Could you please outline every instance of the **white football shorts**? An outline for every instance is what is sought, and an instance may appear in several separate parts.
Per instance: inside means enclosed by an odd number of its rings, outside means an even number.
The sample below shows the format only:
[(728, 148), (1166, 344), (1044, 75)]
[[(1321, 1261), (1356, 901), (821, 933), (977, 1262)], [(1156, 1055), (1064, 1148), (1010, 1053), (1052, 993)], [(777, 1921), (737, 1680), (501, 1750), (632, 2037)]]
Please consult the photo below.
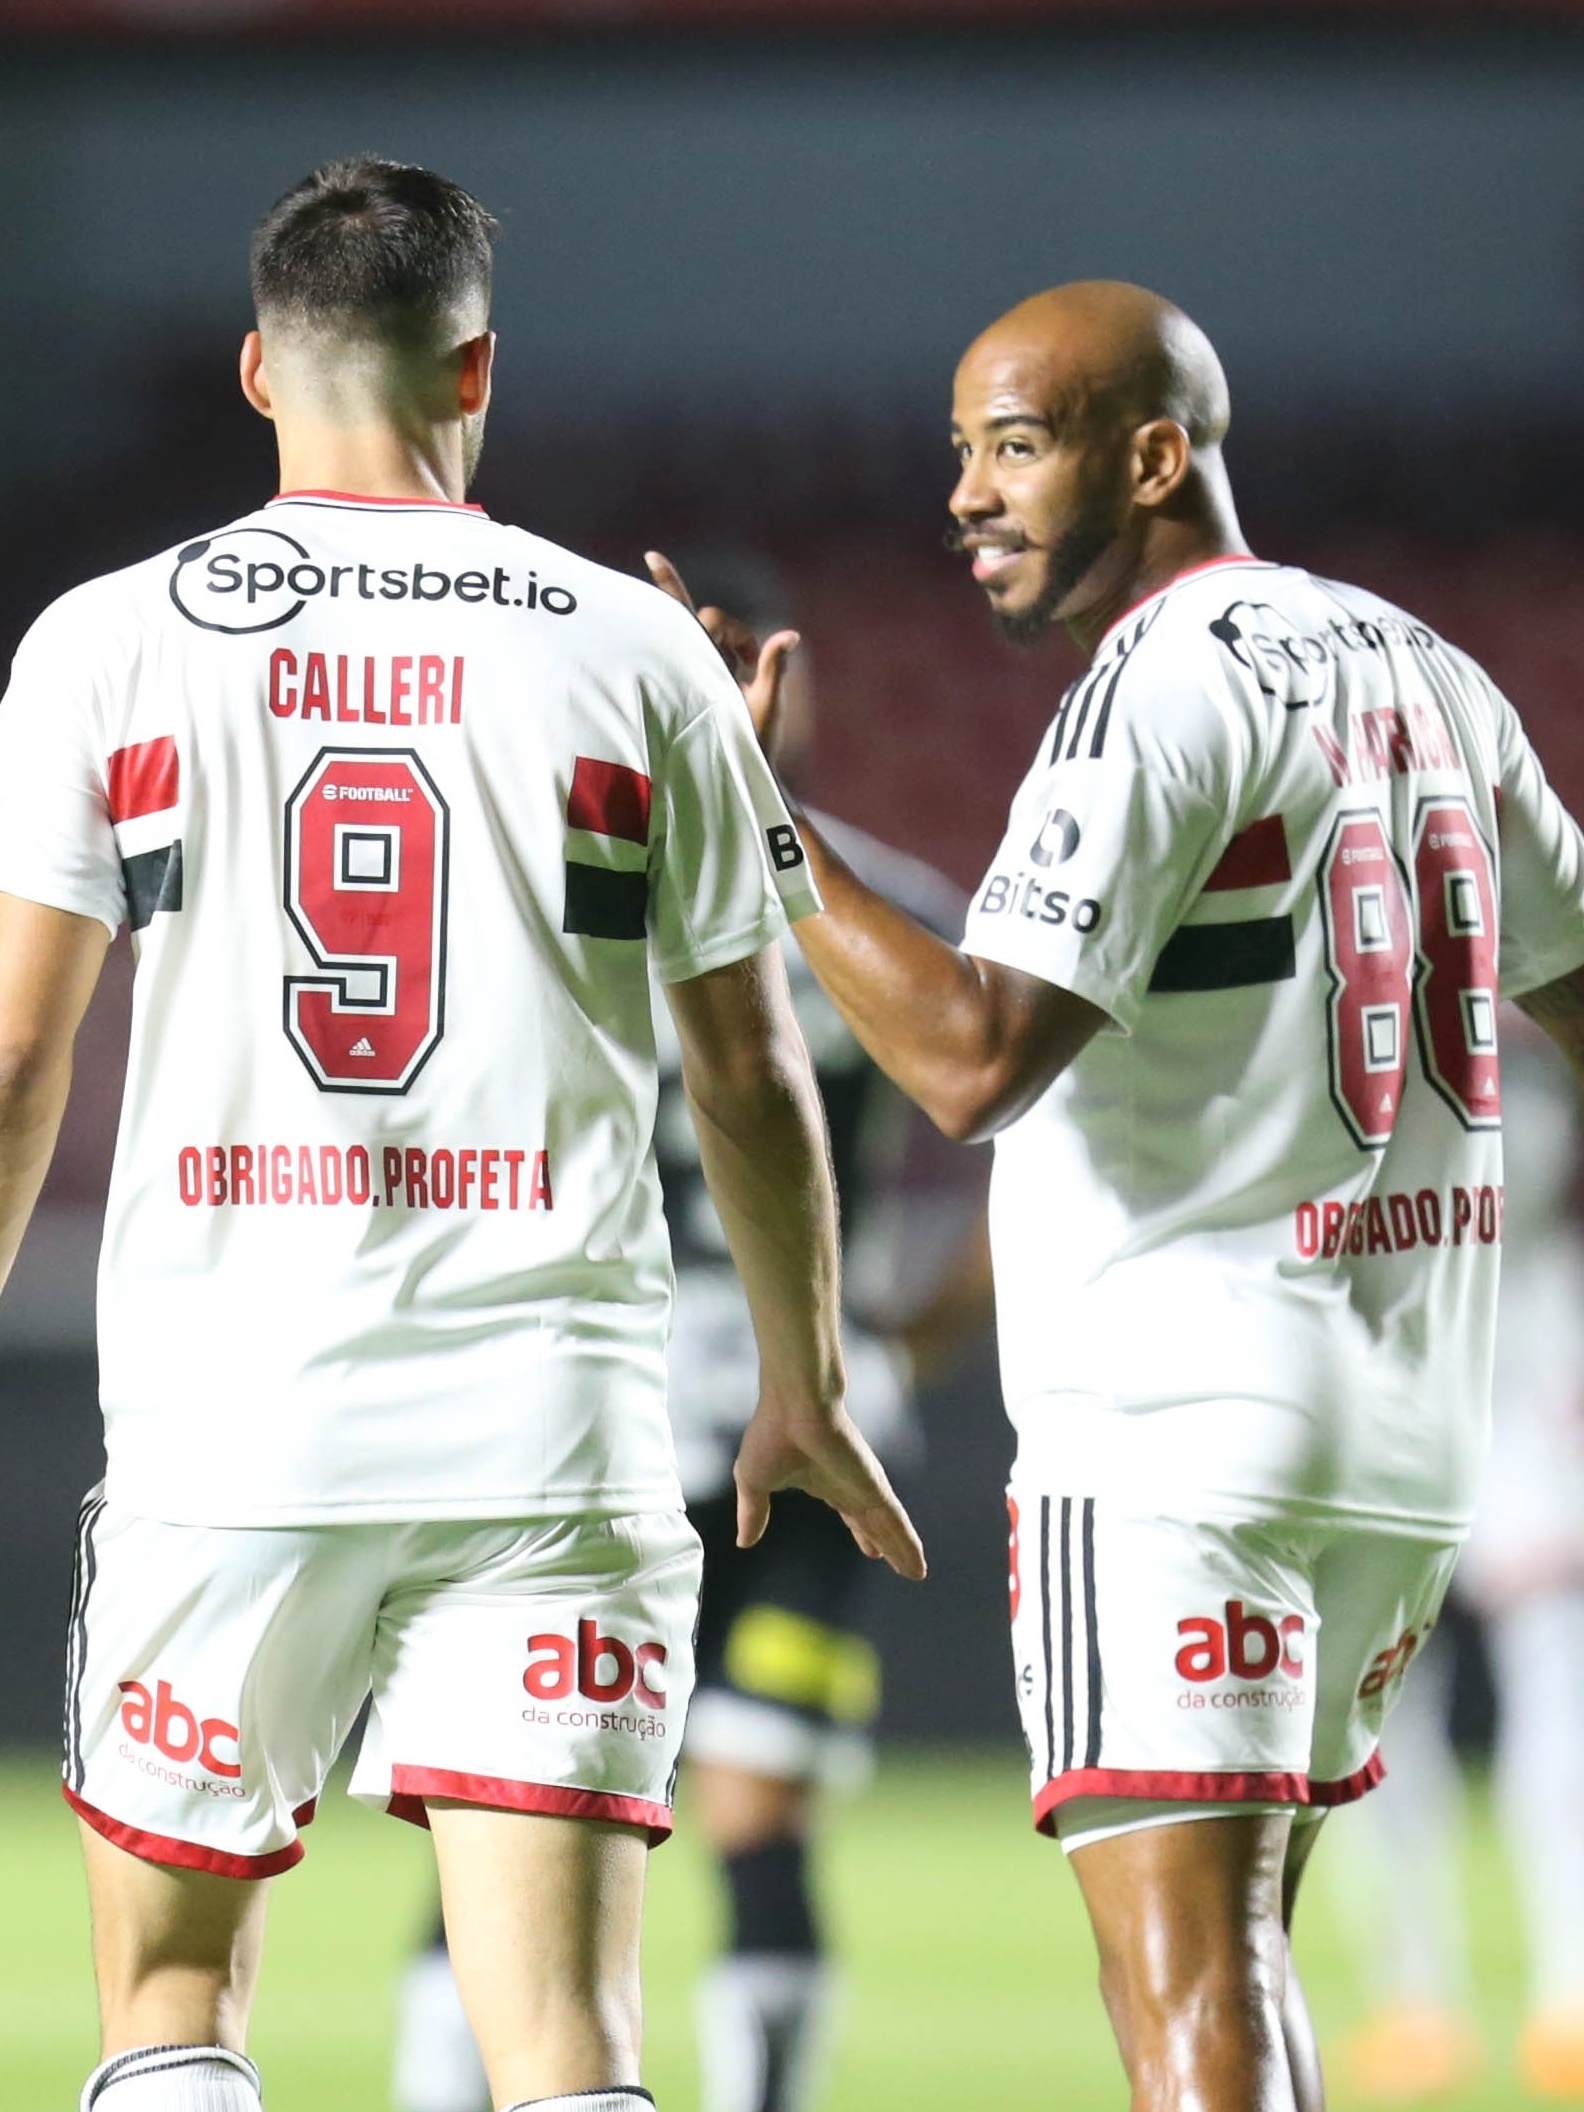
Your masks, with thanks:
[(366, 1698), (372, 1708), (349, 1790), (362, 1801), (424, 1826), (426, 1798), (643, 1826), (653, 1842), (669, 1833), (672, 1783), (691, 1686), (701, 1557), (698, 1539), (681, 1512), (486, 1523), (443, 1521), (223, 1530), (164, 1523), (117, 1511), (95, 1490), (82, 1509), (68, 1645), (64, 1780), (67, 1802), (105, 1838), (148, 1860), (243, 1878), (270, 1876), (301, 1859), (299, 1836)]
[(1009, 1493), (1012, 1636), (1017, 1697), (1030, 1758), (1035, 1825), (1070, 1846), (1119, 1829), (1117, 1799), (1136, 1800), (1140, 1823), (1158, 1822), (1161, 1807), (1316, 1809), (1352, 1802), (1383, 1778), (1379, 1734), (1407, 1669), (1436, 1620), (1459, 1548), (1452, 1542), (1325, 1523), (1134, 1514), (1113, 1500), (1049, 1494), (1015, 1480)]

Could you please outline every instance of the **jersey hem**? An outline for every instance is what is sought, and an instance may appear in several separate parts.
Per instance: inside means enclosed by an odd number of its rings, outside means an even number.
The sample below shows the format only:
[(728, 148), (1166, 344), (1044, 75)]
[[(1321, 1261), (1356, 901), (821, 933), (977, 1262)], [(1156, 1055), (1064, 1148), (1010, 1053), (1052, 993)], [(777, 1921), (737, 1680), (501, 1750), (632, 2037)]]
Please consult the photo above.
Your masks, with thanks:
[(1100, 1481), (1065, 1487), (1062, 1475), (1044, 1475), (1017, 1461), (1008, 1485), (1016, 1495), (1031, 1490), (1054, 1497), (1093, 1498), (1125, 1505), (1130, 1513), (1192, 1522), (1268, 1522), (1335, 1527), (1425, 1541), (1461, 1544), (1472, 1530), (1472, 1518), (1425, 1513), (1400, 1513), (1382, 1509), (1263, 1494), (1244, 1494), (1177, 1486), (1157, 1494), (1146, 1482), (1129, 1482), (1125, 1488), (1109, 1489)]
[(428, 1831), (429, 1821), (424, 1799), (443, 1799), (486, 1808), (645, 1827), (651, 1848), (662, 1844), (672, 1831), (672, 1814), (666, 1806), (628, 1795), (497, 1778), (446, 1770), (395, 1765), (391, 1769), (391, 1790), (386, 1806), (387, 1813)]
[(87, 918), (102, 924), (114, 940), (125, 920), (124, 911), (118, 908), (113, 918), (103, 909), (80, 898), (66, 899), (73, 891), (63, 887), (48, 888), (35, 879), (27, 879), (16, 885), (0, 867), (0, 891), (43, 907)]
[[(147, 1831), (112, 1817), (90, 1804), (63, 1782), (62, 1795), (67, 1804), (86, 1825), (115, 1846), (143, 1860), (169, 1867), (187, 1868), (235, 1879), (256, 1881), (282, 1873), (302, 1860), (305, 1850), (299, 1839), (264, 1855), (243, 1855)], [(311, 1821), (317, 1800), (311, 1800), (293, 1814), (295, 1824), (304, 1825)]]
[(760, 919), (755, 925), (689, 955), (654, 959), (655, 973), (667, 984), (687, 981), (750, 957), (784, 936), (791, 924), (824, 908), (816, 891), (790, 901), (782, 897), (777, 908)]
[(486, 1497), (462, 1497), (448, 1504), (435, 1498), (374, 1500), (365, 1504), (289, 1504), (246, 1512), (221, 1505), (192, 1510), (163, 1503), (142, 1503), (124, 1494), (106, 1478), (106, 1501), (117, 1512), (164, 1524), (208, 1530), (259, 1530), (348, 1525), (398, 1525), (431, 1523), (504, 1524), (682, 1513), (685, 1509), (679, 1484), (656, 1490), (539, 1491), (514, 1497), (494, 1490)]

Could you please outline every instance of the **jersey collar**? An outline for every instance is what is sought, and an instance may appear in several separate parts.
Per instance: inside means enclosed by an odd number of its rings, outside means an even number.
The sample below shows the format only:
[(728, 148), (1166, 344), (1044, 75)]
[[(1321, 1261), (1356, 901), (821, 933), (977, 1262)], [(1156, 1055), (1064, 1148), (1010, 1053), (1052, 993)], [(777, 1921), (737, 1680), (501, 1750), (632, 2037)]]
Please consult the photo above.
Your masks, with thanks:
[(1214, 570), (1235, 567), (1250, 567), (1262, 569), (1276, 569), (1275, 563), (1246, 553), (1225, 555), (1188, 567), (1131, 605), (1116, 618), (1097, 644), (1091, 659), (1096, 659), (1118, 629), (1142, 609), (1191, 579)]
[(266, 505), (272, 506), (302, 500), (345, 505), (361, 508), (420, 508), (455, 511), (487, 516), (483, 507), (475, 502), (458, 502), (417, 496), (395, 498), (318, 489), (297, 489), (276, 494)]

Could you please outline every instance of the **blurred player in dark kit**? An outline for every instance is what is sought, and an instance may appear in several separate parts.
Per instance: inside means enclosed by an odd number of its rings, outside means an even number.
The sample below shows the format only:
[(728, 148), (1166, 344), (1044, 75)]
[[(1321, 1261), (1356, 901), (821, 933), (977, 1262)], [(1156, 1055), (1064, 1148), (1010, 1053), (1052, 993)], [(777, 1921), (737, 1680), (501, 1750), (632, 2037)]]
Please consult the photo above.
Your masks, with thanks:
[[(1230, 400), (1215, 350), (1187, 316), (1142, 288), (1089, 281), (1038, 295), (995, 323), (967, 352), (955, 377), (953, 531), (1006, 639), (1032, 645), (1060, 621), (1091, 657), (1045, 731), (957, 950), (873, 894), (811, 824), (804, 833), (825, 906), (799, 933), (816, 976), (870, 1053), (953, 1137), (997, 1136), (990, 1214), (1004, 1391), (1018, 1440), (1011, 1498), (1013, 1648), (1038, 1824), (1070, 1853), (1098, 1943), (1102, 1988), (1139, 2112), (1318, 2112), (1324, 2088), (1286, 1931), (1319, 1816), (1377, 1781), (1380, 1725), (1440, 1604), (1472, 1511), (1486, 1442), (1500, 1223), (1499, 989), (1519, 998), (1578, 1063), (1584, 1059), (1584, 839), (1552, 794), (1513, 709), (1468, 657), (1372, 594), (1252, 557), (1240, 531), (1222, 453)], [(772, 744), (779, 661), (714, 617)]]
[[(698, 2035), (704, 2112), (803, 2112), (816, 2101), (839, 1990), (810, 1857), (824, 1792), (854, 1784), (868, 1772), (870, 1723), (879, 1706), (881, 1666), (866, 1633), (867, 1567), (836, 1519), (794, 1492), (780, 1497), (763, 1540), (738, 1547), (731, 1467), (755, 1393), (752, 1321), (706, 1184), (685, 1099), (678, 1046), (662, 1004), (655, 1017), (662, 1080), (655, 1138), (677, 1279), (667, 1398), (688, 1514), (705, 1547), (696, 1682), (683, 1748), (688, 1814), (718, 1861), (727, 1902), (727, 1948), (698, 1989)], [(812, 1056), (829, 1127), (842, 1230), (847, 1410), (892, 1470), (910, 1448), (910, 1382), (948, 1362), (965, 1336), (989, 1323), (989, 1283), (977, 1173), (965, 1167), (955, 1190), (930, 1192), (932, 1222), (920, 1226), (913, 1196), (907, 1248), (917, 1259), (903, 1281), (897, 1184), (915, 1111), (868, 1058), (819, 988), (797, 948), (784, 947), (795, 1012)], [(437, 1930), (435, 1946), (410, 1968), (402, 1997), (394, 2087), (397, 2112), (488, 2112), (488, 2093)], [(943, 936), (961, 931), (965, 902), (944, 875), (824, 816), (820, 824), (870, 886)], [(777, 568), (756, 552), (703, 552), (686, 560), (688, 577), (708, 603), (733, 607), (765, 637), (788, 622), (790, 593)], [(785, 763), (796, 781), (813, 725), (808, 656), (800, 654), (787, 674)]]
[(669, 989), (707, 1178), (754, 1310), (761, 1391), (736, 1467), (743, 1537), (763, 1531), (771, 1492), (790, 1483), (832, 1497), (865, 1547), (921, 1574), (916, 1536), (841, 1405), (837, 1229), (815, 1082), (788, 1005), (777, 940), (818, 902), (736, 690), (702, 631), (653, 592), (466, 504), (490, 393), (492, 221), (467, 192), (426, 170), (366, 160), (318, 169), (279, 201), (256, 234), (243, 392), (276, 429), (282, 492), (244, 519), (64, 596), (28, 633), (0, 711), (0, 1269), (10, 1267), (52, 1152), (79, 1025), (111, 935), (128, 921), (137, 953), (130, 1060), (99, 1275), (99, 1348), (108, 1473), (83, 1508), (68, 1652), (65, 1777), (89, 1872), (104, 2057), (83, 2091), (82, 2112), (259, 2112), (259, 2077), (244, 2053), (270, 1879), (293, 1866), (337, 1751), (371, 1701), (351, 1793), (431, 1831), (458, 1975), (499, 2106), (614, 2112), (641, 2107), (639, 1941), (647, 1849), (669, 1831), (675, 1735), (691, 1686), (700, 1548), (684, 1513), (664, 1404), (671, 1275), (656, 1162), (652, 971)]

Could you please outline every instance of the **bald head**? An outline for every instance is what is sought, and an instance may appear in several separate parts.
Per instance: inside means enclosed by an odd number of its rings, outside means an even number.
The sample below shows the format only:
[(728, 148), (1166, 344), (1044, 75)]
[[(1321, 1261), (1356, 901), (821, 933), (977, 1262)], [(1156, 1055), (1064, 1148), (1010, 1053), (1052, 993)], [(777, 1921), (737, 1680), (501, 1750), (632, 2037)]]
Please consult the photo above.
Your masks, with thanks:
[(1220, 451), (1231, 413), (1225, 376), (1209, 339), (1181, 310), (1143, 288), (1120, 282), (1087, 280), (1048, 290), (1017, 305), (975, 340), (957, 367), (952, 440), (959, 460), (951, 542), (974, 555), (974, 576), (985, 589), (998, 627), (1013, 642), (1032, 643), (1057, 619), (1091, 643), (1113, 613), (1186, 566), (1243, 546)]
[(1079, 281), (1037, 294), (1007, 312), (975, 341), (962, 361), (962, 370), (1013, 369), (1044, 398), (1052, 422), (1072, 433), (1166, 417), (1179, 425), (1195, 450), (1219, 447), (1231, 419), (1226, 375), (1208, 338), (1180, 309), (1144, 288), (1117, 281)]

